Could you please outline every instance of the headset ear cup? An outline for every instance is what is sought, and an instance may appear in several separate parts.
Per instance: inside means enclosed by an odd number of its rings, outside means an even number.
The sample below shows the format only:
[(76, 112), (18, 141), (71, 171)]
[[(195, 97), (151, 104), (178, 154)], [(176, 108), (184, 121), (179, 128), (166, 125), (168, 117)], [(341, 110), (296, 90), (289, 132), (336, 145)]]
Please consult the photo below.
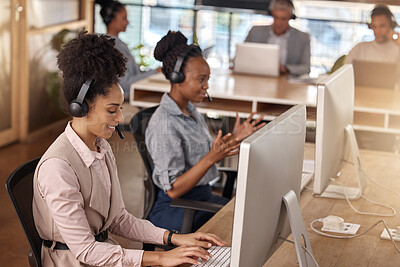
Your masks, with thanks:
[(169, 76), (169, 80), (173, 83), (180, 83), (184, 81), (184, 77), (185, 78), (183, 73), (182, 72), (178, 72), (172, 71), (174, 72), (171, 72)]
[(173, 83), (177, 83), (177, 82), (179, 78), (177, 72), (174, 71), (170, 73), (169, 76), (169, 80)]
[(82, 117), (81, 114), (83, 113), (83, 109), (81, 104), (76, 101), (76, 99), (72, 101), (69, 106), (69, 113), (74, 117)]
[(179, 77), (179, 82), (177, 83), (181, 83), (185, 80), (185, 76), (183, 72), (180, 72), (178, 73)]
[(81, 117), (83, 117), (87, 115), (89, 110), (89, 107), (86, 101), (84, 100), (82, 104), (82, 111), (83, 111), (81, 115)]
[(83, 117), (87, 115), (88, 111), (88, 105), (86, 101), (85, 101), (81, 104), (76, 101), (76, 100), (77, 99), (73, 100), (69, 106), (69, 113), (74, 117)]

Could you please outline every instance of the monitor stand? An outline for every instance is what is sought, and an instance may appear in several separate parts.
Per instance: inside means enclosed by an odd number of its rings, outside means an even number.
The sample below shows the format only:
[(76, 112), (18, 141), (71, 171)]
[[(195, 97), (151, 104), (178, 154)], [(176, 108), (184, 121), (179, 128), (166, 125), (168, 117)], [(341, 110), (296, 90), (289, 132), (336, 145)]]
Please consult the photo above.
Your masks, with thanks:
[(359, 150), (358, 146), (353, 127), (350, 124), (345, 127), (347, 137), (350, 147), (350, 151), (352, 155), (356, 176), (358, 187), (349, 187), (338, 185), (334, 185), (330, 184), (320, 196), (321, 197), (330, 198), (345, 199), (347, 194), (347, 198), (353, 200), (360, 198), (366, 186), (367, 182), (365, 176), (361, 171), (361, 159)]
[[(283, 197), (284, 204), (285, 203), (292, 233), (295, 245), (298, 260), (300, 267), (311, 267), (318, 266), (313, 259), (311, 246), (304, 223), (298, 201), (296, 195), (292, 189)], [(302, 246), (307, 247), (308, 252), (305, 251)]]

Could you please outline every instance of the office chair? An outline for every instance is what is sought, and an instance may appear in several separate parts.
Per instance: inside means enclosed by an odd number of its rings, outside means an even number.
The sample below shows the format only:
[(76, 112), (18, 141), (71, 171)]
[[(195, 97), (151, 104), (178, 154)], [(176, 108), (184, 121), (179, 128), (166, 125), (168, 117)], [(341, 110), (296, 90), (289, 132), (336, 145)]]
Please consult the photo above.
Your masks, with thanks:
[(28, 258), (30, 266), (35, 267), (42, 267), (41, 260), (41, 247), (42, 241), (36, 229), (33, 217), (32, 209), (33, 191), (33, 176), (37, 165), (41, 157), (39, 157), (25, 163), (16, 168), (9, 176), (5, 185), (15, 209), (31, 247), (31, 249), (28, 254)]
[[(154, 165), (145, 143), (145, 132), (150, 119), (152, 115), (158, 106), (154, 106), (140, 111), (131, 119), (130, 125), (131, 131), (134, 137), (140, 154), (143, 160), (147, 173), (147, 177), (144, 181), (145, 191), (145, 201), (144, 214), (143, 218), (148, 219), (149, 214), (157, 198), (158, 188), (154, 184), (152, 178), (152, 174), (154, 167)], [(192, 200), (180, 199), (173, 199), (170, 205), (173, 207), (179, 207), (184, 209), (184, 215), (183, 224), (181, 229), (181, 233), (189, 233), (192, 228), (195, 212), (198, 210), (216, 213), (223, 206), (217, 204)], [(227, 168), (222, 168), (221, 171), (227, 173), (227, 181), (223, 195), (228, 198), (232, 197), (234, 181), (238, 171)]]

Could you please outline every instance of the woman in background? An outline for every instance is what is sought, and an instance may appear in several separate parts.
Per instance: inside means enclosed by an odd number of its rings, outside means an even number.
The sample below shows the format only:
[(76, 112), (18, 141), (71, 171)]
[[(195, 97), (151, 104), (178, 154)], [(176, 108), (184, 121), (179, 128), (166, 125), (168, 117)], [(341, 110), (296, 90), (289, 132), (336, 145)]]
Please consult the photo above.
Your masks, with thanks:
[[(158, 42), (154, 52), (155, 58), (163, 63), (162, 71), (171, 84), (170, 92), (163, 95), (160, 105), (150, 119), (146, 132), (146, 145), (154, 163), (153, 179), (155, 184), (160, 188), (155, 204), (148, 218), (156, 225), (171, 230), (181, 231), (183, 219), (183, 208), (170, 207), (171, 199), (182, 198), (210, 202), (220, 204), (226, 204), (228, 199), (212, 194), (209, 182), (218, 177), (218, 173), (216, 163), (226, 157), (237, 154), (240, 141), (264, 125), (259, 123), (263, 117), (252, 122), (253, 114), (242, 123), (237, 115), (233, 132), (223, 136), (221, 129), (218, 133), (216, 139), (212, 140), (205, 121), (192, 103), (199, 103), (206, 97), (210, 72), (209, 66), (203, 57), (201, 49), (196, 45), (187, 45), (187, 38), (180, 32), (170, 32)], [(208, 220), (213, 214), (207, 212), (197, 211), (195, 215), (192, 231), (196, 230)], [(174, 72), (175, 66), (181, 64), (179, 74)]]
[(100, 13), (102, 17), (103, 21), (106, 25), (107, 29), (107, 34), (116, 39), (115, 44), (116, 48), (120, 50), (125, 57), (127, 58), (126, 71), (125, 75), (121, 77), (119, 81), (122, 88), (124, 92), (125, 98), (128, 98), (130, 91), (130, 85), (135, 82), (139, 80), (143, 79), (157, 72), (156, 70), (145, 71), (141, 71), (139, 66), (136, 62), (134, 57), (128, 47), (118, 36), (120, 32), (125, 32), (127, 27), (129, 23), (127, 16), (127, 11), (125, 5), (117, 1), (103, 0), (96, 0), (102, 7)]

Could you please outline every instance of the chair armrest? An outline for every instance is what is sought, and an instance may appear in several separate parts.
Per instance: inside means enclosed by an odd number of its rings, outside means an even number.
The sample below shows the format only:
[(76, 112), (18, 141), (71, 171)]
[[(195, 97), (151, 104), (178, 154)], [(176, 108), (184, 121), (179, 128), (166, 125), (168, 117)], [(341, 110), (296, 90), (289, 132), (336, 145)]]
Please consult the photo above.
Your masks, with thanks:
[(181, 231), (182, 234), (190, 233), (192, 230), (192, 228), (194, 220), (195, 212), (198, 211), (202, 211), (214, 213), (218, 212), (223, 206), (223, 205), (212, 203), (200, 201), (183, 199), (173, 199), (170, 203), (171, 208), (172, 207), (176, 207), (183, 208), (184, 210), (184, 214)]
[(227, 178), (223, 191), (222, 195), (226, 198), (231, 199), (233, 194), (235, 181), (237, 176), (237, 170), (229, 167), (218, 167), (218, 171), (221, 172), (225, 173)]
[(173, 199), (170, 204), (171, 207), (175, 207), (187, 209), (203, 211), (215, 213), (219, 211), (223, 206), (223, 205), (207, 202), (193, 200), (183, 199)]

